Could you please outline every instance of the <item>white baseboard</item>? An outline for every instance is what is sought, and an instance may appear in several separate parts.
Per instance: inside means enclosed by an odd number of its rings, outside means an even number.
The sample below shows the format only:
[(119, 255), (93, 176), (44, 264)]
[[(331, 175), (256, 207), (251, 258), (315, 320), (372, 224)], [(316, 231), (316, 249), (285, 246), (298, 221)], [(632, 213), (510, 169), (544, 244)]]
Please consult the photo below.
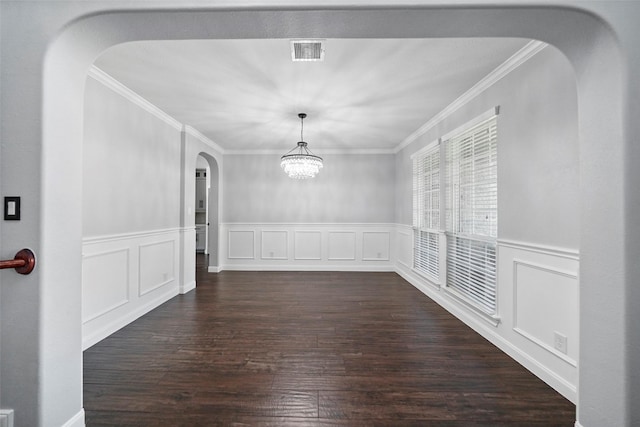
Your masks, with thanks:
[(13, 427), (14, 425), (14, 411), (11, 409), (0, 409), (0, 426), (5, 427)]
[(180, 294), (185, 294), (196, 288), (196, 281), (191, 281), (191, 282), (185, 285), (181, 286), (181, 287), (179, 291)]
[(85, 427), (85, 414), (84, 409), (81, 409), (80, 411), (65, 423), (62, 427)]
[(220, 273), (222, 270), (223, 269), (219, 266), (209, 266), (208, 268), (208, 272), (211, 273)]
[(402, 277), (424, 294), (444, 308), (523, 366), (545, 382), (569, 400), (575, 403), (577, 400), (577, 391), (576, 387), (565, 380), (504, 338), (498, 334), (495, 328), (461, 305), (446, 297), (435, 287), (427, 285), (416, 279), (415, 275), (408, 273), (399, 267), (394, 271)]
[(580, 421), (576, 421), (574, 425), (576, 427), (584, 427), (578, 422)]
[(177, 289), (173, 288), (145, 304), (130, 312), (114, 320), (104, 327), (83, 338), (83, 351), (89, 348), (145, 314), (154, 309), (175, 296), (178, 295)]
[(352, 265), (338, 264), (294, 265), (267, 265), (263, 264), (257, 265), (249, 265), (234, 264), (221, 267), (220, 270), (238, 271), (318, 271), (369, 272), (396, 272), (394, 266), (390, 264), (386, 265)]

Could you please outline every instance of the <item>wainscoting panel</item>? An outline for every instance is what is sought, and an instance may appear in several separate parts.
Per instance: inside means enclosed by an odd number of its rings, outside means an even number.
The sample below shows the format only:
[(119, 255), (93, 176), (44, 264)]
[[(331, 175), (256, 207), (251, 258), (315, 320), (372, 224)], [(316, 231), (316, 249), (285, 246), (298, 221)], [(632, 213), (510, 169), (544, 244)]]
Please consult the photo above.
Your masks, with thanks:
[[(393, 271), (393, 250), (395, 243), (391, 233), (395, 231), (395, 224), (380, 224), (292, 223), (221, 223), (222, 247), (230, 247), (229, 251), (221, 260), (221, 270), (295, 270), (318, 271)], [(255, 244), (261, 251), (257, 257), (251, 257), (254, 238)]]
[(83, 293), (82, 297), (83, 329), (83, 349), (86, 349), (174, 296), (178, 294), (179, 255), (177, 250), (182, 229), (169, 229), (86, 238), (83, 241)]
[(490, 322), (486, 317), (454, 298), (443, 287), (437, 288), (425, 278), (412, 270), (413, 256), (413, 243), (410, 225), (397, 225), (395, 234), (397, 244), (396, 271), (421, 291), (512, 357), (575, 404), (577, 397), (579, 335), (578, 331), (579, 317), (579, 252), (574, 249), (548, 247), (532, 243), (498, 240), (497, 280), (498, 322)]
[(356, 259), (356, 233), (352, 231), (330, 231), (328, 234), (328, 260), (334, 261), (339, 260), (348, 261), (352, 261)]
[(413, 237), (412, 239), (413, 232), (412, 228), (408, 227), (400, 227), (399, 225), (397, 234), (398, 244), (398, 252), (397, 256), (398, 262), (408, 268), (411, 268), (413, 264)]
[(534, 264), (514, 259), (514, 316), (513, 329), (528, 339), (571, 364), (577, 366), (576, 360), (577, 354), (577, 342), (566, 339), (562, 345), (563, 350), (556, 348), (556, 334), (566, 337), (578, 338), (578, 319), (575, 314), (578, 310), (578, 281), (576, 273), (560, 271), (552, 267)]
[(390, 232), (371, 231), (367, 231), (363, 233), (363, 260), (371, 261), (390, 260)]
[(498, 300), (499, 314), (502, 320), (500, 331), (509, 342), (547, 370), (546, 374), (551, 380), (539, 375), (567, 397), (574, 401), (577, 388), (577, 362), (579, 358), (579, 253), (575, 251), (518, 242), (498, 241)]
[(261, 259), (284, 260), (288, 259), (288, 231), (267, 231), (263, 230), (261, 236), (262, 240), (261, 249)]
[(175, 256), (175, 242), (171, 240), (159, 242), (139, 245), (139, 263), (140, 267), (139, 288), (139, 296), (142, 296), (162, 286), (175, 280), (175, 266), (173, 261)]
[(83, 286), (82, 293), (82, 318), (84, 324), (113, 310), (129, 302), (129, 288), (130, 284), (129, 275), (129, 247), (105, 252), (97, 253), (84, 257), (83, 261), (82, 282)]
[(254, 231), (240, 231), (230, 230), (228, 234), (228, 259), (255, 259), (254, 250)]
[(295, 238), (294, 248), (295, 256), (295, 260), (321, 260), (322, 258), (321, 249), (322, 251), (321, 242), (321, 232), (317, 231), (295, 231)]

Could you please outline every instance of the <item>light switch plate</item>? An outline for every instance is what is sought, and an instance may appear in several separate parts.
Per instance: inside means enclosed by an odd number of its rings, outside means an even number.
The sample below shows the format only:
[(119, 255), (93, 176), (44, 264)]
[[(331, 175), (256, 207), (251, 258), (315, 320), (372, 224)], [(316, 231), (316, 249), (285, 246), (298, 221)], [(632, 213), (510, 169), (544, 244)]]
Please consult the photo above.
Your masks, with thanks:
[(20, 220), (20, 214), (21, 210), (20, 197), (14, 196), (4, 197), (4, 220), (10, 221), (11, 220)]

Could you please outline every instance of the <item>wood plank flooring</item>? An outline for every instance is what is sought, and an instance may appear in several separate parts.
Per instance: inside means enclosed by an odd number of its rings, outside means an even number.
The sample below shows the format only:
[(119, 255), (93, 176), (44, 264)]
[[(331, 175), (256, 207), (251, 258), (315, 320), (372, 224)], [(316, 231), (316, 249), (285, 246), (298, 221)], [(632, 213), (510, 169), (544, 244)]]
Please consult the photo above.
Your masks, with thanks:
[(84, 404), (87, 426), (447, 426), (574, 426), (576, 407), (394, 273), (274, 272), (226, 272), (209, 275), (199, 268), (197, 290), (175, 298), (84, 352)]

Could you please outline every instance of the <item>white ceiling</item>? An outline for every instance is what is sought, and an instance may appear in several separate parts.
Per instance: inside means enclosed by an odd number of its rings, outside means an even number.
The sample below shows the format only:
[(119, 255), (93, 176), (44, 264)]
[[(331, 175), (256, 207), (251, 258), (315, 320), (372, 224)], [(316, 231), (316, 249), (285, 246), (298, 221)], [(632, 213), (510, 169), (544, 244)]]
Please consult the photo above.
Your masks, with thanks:
[(430, 119), (526, 44), (529, 40), (517, 39), (332, 39), (325, 41), (326, 53), (324, 62), (291, 62), (289, 39), (256, 40), (221, 40), (153, 41), (127, 43), (110, 48), (94, 62), (96, 66), (179, 121), (195, 128), (226, 150), (272, 150), (289, 151), (300, 138), (299, 112), (306, 112), (304, 139), (317, 155), (328, 149), (392, 149)]

